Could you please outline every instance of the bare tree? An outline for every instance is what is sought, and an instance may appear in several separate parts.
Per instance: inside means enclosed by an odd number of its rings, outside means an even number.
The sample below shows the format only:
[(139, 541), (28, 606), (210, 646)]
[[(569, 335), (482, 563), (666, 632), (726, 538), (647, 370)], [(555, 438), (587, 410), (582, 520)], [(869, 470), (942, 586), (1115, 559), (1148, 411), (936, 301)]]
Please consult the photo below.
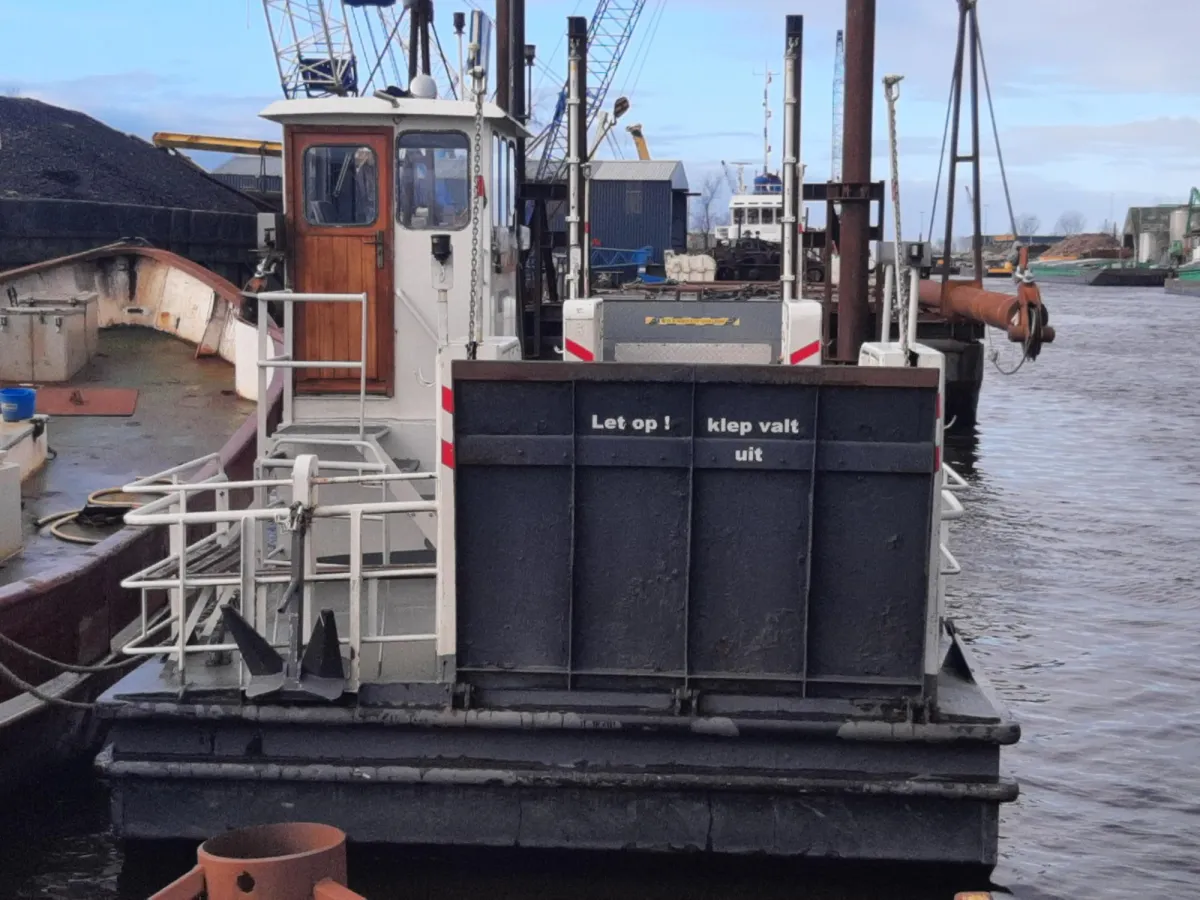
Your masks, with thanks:
[(725, 217), (720, 209), (718, 202), (726, 187), (724, 180), (718, 172), (710, 172), (703, 180), (699, 194), (693, 198), (691, 217), (691, 228), (703, 234), (703, 245), (706, 250), (711, 246), (713, 229), (724, 222)]
[(1071, 210), (1061, 214), (1056, 223), (1055, 228), (1055, 233), (1061, 235), (1067, 236), (1082, 233), (1086, 224), (1086, 220), (1082, 214), (1077, 211)]
[(1021, 213), (1016, 219), (1017, 237), (1027, 237), (1036, 234), (1041, 225), (1040, 218), (1036, 215), (1028, 213)]

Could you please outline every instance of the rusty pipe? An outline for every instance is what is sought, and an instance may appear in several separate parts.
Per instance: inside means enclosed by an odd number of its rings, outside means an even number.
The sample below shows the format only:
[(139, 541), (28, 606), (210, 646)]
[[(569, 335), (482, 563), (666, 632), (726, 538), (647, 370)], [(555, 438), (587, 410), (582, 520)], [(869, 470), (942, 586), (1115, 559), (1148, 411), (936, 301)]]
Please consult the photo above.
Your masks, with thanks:
[[(842, 178), (845, 183), (864, 188), (871, 180), (872, 132), (876, 10), (876, 0), (847, 0), (844, 36), (844, 89)], [(870, 204), (864, 200), (843, 203), (841, 217), (839, 298), (837, 308), (837, 358), (846, 361), (857, 361), (861, 344), (869, 338), (870, 301), (868, 287)]]
[[(1048, 312), (1042, 302), (1037, 285), (1033, 283), (1019, 283), (1016, 296), (983, 289), (977, 281), (949, 280), (945, 285), (944, 303), (942, 282), (922, 280), (919, 286), (919, 301), (924, 308), (946, 313), (950, 317), (986, 324), (1006, 332), (1010, 341), (1024, 343), (1032, 339), (1040, 344), (1053, 342), (1055, 335), (1054, 329), (1048, 325)], [(1036, 318), (1036, 333), (1031, 336), (1032, 310), (1036, 307), (1038, 311)]]

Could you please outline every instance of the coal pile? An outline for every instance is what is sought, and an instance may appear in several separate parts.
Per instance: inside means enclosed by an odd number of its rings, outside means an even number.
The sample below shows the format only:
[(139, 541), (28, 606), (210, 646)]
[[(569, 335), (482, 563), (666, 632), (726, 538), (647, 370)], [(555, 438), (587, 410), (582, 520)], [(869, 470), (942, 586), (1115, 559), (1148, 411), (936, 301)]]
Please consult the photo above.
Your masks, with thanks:
[(212, 179), (187, 160), (166, 152), (139, 138), (119, 132), (82, 113), (60, 108), (31, 99), (0, 96), (0, 199), (42, 199), (87, 201), (237, 213), (254, 213), (258, 209), (252, 201)]

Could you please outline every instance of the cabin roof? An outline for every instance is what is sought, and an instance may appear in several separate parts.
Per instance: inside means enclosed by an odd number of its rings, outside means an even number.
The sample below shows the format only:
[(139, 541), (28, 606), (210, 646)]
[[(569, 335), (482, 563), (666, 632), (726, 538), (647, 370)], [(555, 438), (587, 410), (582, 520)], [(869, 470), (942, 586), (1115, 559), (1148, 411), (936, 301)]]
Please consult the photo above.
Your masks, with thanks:
[[(377, 118), (391, 120), (398, 116), (413, 117), (437, 117), (473, 119), (475, 114), (474, 102), (449, 99), (394, 98), (394, 101), (372, 96), (368, 97), (331, 97), (286, 99), (273, 102), (259, 114), (262, 118), (281, 123), (299, 122), (309, 119)], [(493, 123), (502, 122), (507, 126), (504, 130), (516, 136), (523, 131), (523, 127), (494, 103), (484, 102), (483, 117)]]
[(596, 160), (592, 162), (591, 180), (595, 181), (670, 182), (673, 190), (688, 190), (688, 184), (683, 164), (678, 161), (656, 160)]

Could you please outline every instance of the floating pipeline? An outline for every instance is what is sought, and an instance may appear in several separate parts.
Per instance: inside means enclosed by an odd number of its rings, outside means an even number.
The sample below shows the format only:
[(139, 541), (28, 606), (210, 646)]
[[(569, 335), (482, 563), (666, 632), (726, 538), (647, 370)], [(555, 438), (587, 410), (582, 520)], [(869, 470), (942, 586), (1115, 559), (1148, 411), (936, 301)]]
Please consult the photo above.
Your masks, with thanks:
[(959, 318), (988, 325), (1006, 332), (1010, 341), (1029, 345), (1031, 358), (1036, 356), (1042, 344), (1054, 342), (1055, 330), (1048, 324), (1049, 315), (1036, 284), (1029, 282), (1018, 283), (1016, 295), (986, 290), (975, 280), (950, 279), (945, 284), (945, 291), (941, 280), (924, 280), (919, 283), (919, 300), (922, 306), (951, 318)]

